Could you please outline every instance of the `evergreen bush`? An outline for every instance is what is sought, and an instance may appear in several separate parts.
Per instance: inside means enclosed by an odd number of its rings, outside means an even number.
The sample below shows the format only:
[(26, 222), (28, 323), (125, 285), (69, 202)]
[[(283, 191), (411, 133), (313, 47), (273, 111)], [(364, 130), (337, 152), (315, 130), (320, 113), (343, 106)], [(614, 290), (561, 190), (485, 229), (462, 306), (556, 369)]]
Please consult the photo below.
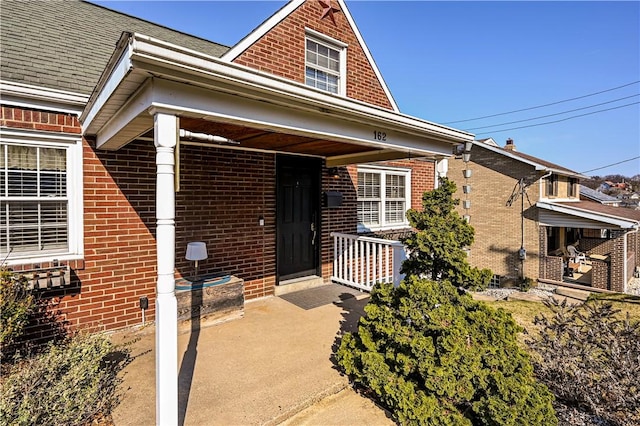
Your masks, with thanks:
[(401, 424), (422, 425), (555, 425), (557, 421), (552, 406), (553, 396), (546, 387), (535, 380), (529, 356), (517, 343), (516, 335), (521, 330), (507, 312), (476, 301), (447, 282), (438, 283), (432, 280), (409, 277), (396, 288), (389, 284), (379, 284), (374, 289), (356, 333), (345, 333), (337, 353), (338, 363), (353, 381), (371, 390), (383, 404), (387, 406)]
[(459, 200), (452, 197), (456, 190), (456, 184), (446, 178), (441, 178), (437, 189), (425, 192), (422, 198), (422, 210), (410, 209), (407, 213), (407, 217), (414, 231), (402, 240), (407, 249), (408, 255), (407, 260), (403, 263), (401, 273), (429, 278), (433, 280), (448, 280), (456, 285), (476, 290), (481, 290), (486, 288), (492, 277), (492, 272), (488, 269), (479, 269), (468, 265), (466, 249), (472, 246), (474, 239), (474, 228), (456, 212), (455, 206), (459, 204)]

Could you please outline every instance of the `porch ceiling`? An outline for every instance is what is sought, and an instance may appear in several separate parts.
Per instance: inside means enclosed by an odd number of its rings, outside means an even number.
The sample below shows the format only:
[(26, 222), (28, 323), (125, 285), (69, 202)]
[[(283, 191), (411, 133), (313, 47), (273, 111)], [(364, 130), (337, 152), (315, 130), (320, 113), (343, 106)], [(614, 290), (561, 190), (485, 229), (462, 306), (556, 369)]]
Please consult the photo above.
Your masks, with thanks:
[(471, 134), (339, 96), (330, 95), (297, 83), (208, 56), (138, 34), (124, 34), (81, 117), (84, 135), (95, 138), (98, 149), (116, 150), (138, 137), (153, 137), (153, 113), (162, 112), (180, 116), (180, 127), (188, 131), (224, 137), (239, 142), (241, 148), (323, 157), (329, 166), (412, 157), (443, 158), (452, 154), (452, 146), (474, 139)]
[(640, 212), (620, 207), (615, 207), (603, 205), (599, 203), (589, 201), (571, 202), (542, 202), (540, 201), (535, 204), (539, 209), (539, 218), (540, 224), (550, 226), (601, 229), (640, 229)]

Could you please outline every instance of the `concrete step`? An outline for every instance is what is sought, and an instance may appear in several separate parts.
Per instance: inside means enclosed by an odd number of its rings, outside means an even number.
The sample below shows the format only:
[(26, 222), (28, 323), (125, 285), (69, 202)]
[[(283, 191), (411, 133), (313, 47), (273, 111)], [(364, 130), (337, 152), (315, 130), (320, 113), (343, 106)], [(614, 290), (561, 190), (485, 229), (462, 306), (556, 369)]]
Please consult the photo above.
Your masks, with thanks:
[(275, 288), (275, 296), (279, 296), (285, 294), (307, 289), (321, 286), (325, 284), (323, 278), (318, 276), (310, 276), (292, 279), (291, 280), (281, 281)]
[(555, 292), (558, 295), (567, 297), (578, 300), (583, 301), (587, 300), (591, 293), (587, 291), (576, 289), (569, 288), (565, 287), (558, 287)]

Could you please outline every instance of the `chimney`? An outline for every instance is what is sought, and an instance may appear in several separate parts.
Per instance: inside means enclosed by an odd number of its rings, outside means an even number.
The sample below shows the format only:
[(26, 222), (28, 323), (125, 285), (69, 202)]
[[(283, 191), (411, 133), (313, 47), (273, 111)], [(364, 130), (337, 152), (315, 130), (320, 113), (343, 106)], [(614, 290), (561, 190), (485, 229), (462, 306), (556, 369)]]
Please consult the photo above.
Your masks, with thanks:
[(504, 148), (504, 149), (512, 151), (516, 151), (516, 147), (513, 141), (514, 140), (510, 138), (506, 140), (506, 144)]

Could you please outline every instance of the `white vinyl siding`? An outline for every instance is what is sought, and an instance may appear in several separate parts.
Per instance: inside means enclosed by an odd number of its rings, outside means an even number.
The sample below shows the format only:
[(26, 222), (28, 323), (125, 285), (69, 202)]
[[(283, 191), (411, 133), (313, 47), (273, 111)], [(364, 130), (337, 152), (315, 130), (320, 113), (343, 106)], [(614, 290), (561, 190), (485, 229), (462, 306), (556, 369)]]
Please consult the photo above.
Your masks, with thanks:
[(0, 256), (9, 260), (24, 259), (39, 261), (68, 258), (73, 254), (79, 254), (82, 243), (77, 239), (83, 234), (77, 230), (82, 223), (82, 212), (76, 210), (82, 206), (74, 189), (83, 186), (71, 180), (79, 175), (73, 172), (72, 163), (76, 162), (78, 148), (77, 144), (58, 144), (31, 142), (23, 143), (6, 141), (4, 137), (0, 144)]
[(358, 222), (358, 232), (400, 228), (408, 226), (408, 222), (406, 218), (406, 212), (410, 206), (410, 172), (406, 170), (367, 168), (358, 168), (357, 204)]

